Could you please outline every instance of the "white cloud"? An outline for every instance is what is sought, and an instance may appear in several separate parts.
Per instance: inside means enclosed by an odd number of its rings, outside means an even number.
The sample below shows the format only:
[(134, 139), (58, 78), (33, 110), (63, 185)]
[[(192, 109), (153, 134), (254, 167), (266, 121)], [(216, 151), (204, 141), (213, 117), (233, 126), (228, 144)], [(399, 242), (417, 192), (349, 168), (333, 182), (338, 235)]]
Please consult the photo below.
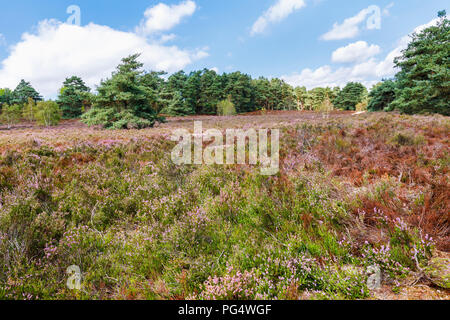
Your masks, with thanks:
[(159, 41), (160, 43), (164, 43), (174, 40), (176, 37), (176, 35), (174, 34), (165, 34), (161, 36)]
[(362, 10), (356, 15), (350, 18), (345, 19), (342, 24), (337, 23), (333, 24), (333, 29), (321, 36), (321, 39), (329, 41), (330, 40), (337, 40), (348, 39), (356, 37), (360, 32), (360, 24), (365, 21), (369, 14), (374, 13), (378, 10), (379, 12), (379, 7), (375, 6), (370, 6)]
[(54, 98), (65, 78), (74, 75), (80, 76), (92, 88), (99, 84), (100, 80), (109, 77), (122, 58), (135, 53), (141, 53), (140, 61), (142, 61), (146, 70), (174, 72), (184, 68), (195, 61), (208, 56), (208, 47), (200, 48), (193, 50), (182, 49), (174, 45), (164, 45), (164, 42), (173, 39), (173, 35), (162, 36), (160, 40), (151, 40), (138, 33), (120, 31), (109, 27), (91, 23), (85, 26), (71, 25), (54, 20), (44, 20), (39, 23), (35, 33), (24, 33), (20, 41), (11, 47), (9, 56), (0, 63), (0, 87), (7, 87), (14, 88), (22, 78), (30, 82), (45, 97)]
[(346, 68), (342, 67), (334, 71), (330, 65), (326, 65), (313, 70), (308, 68), (299, 73), (287, 76), (282, 76), (281, 78), (293, 86), (304, 86), (309, 90), (318, 87), (343, 87), (347, 83), (353, 81), (360, 82), (369, 87), (378, 81), (366, 80), (363, 74), (368, 70), (357, 70), (357, 68)]
[[(397, 71), (394, 63), (394, 59), (401, 55), (402, 50), (406, 48), (410, 40), (409, 34), (399, 40), (397, 47), (390, 51), (384, 59), (380, 60), (370, 57), (365, 61), (357, 63), (355, 65), (347, 67), (342, 67), (335, 69), (328, 65), (322, 66), (314, 70), (308, 68), (303, 70), (299, 73), (295, 73), (291, 75), (287, 75), (280, 77), (293, 86), (305, 86), (309, 89), (317, 87), (333, 87), (337, 86), (344, 87), (348, 82), (357, 81), (362, 83), (369, 88), (378, 82), (383, 78), (393, 77)], [(420, 32), (426, 28), (437, 24), (438, 19), (435, 19), (428, 23), (415, 28), (413, 32)]]
[(251, 35), (255, 35), (264, 32), (270, 23), (275, 23), (281, 21), (287, 17), (296, 10), (299, 10), (305, 6), (305, 0), (276, 0), (278, 1), (265, 12), (257, 20), (253, 25), (251, 31)]
[(363, 41), (357, 41), (359, 42), (352, 43), (344, 47), (342, 47), (333, 52), (332, 57), (332, 62), (343, 63), (351, 63), (364, 61), (378, 54), (381, 50), (378, 45), (371, 45), (369, 46), (367, 42)]
[(181, 3), (177, 5), (168, 5), (161, 3), (147, 9), (144, 14), (145, 18), (142, 20), (140, 25), (137, 29), (137, 31), (147, 35), (157, 32), (166, 31), (171, 29), (181, 22), (184, 17), (188, 17), (194, 14), (196, 8), (196, 4), (193, 0), (189, 0)]

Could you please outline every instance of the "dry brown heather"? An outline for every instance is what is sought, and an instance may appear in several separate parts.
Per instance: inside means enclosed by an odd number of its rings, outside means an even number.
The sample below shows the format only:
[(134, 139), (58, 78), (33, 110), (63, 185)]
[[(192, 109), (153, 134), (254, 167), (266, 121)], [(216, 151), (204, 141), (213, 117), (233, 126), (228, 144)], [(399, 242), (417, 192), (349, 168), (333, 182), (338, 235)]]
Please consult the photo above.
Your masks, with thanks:
[[(169, 118), (168, 122), (149, 129), (112, 131), (89, 128), (77, 121), (67, 121), (54, 128), (42, 128), (24, 125), (8, 130), (0, 126), (0, 155), (13, 151), (25, 151), (33, 146), (47, 145), (60, 151), (82, 144), (108, 146), (145, 140), (151, 143), (169, 138), (174, 128), (193, 128), (193, 121), (203, 121), (203, 128), (218, 128), (224, 130), (228, 128), (281, 128), (281, 152), (280, 174), (272, 180), (270, 189), (285, 195), (287, 200), (294, 191), (293, 178), (303, 179), (308, 187), (327, 189), (328, 198), (347, 204), (351, 217), (343, 217), (339, 224), (345, 226), (346, 233), (339, 229), (338, 234), (350, 241), (355, 255), (359, 255), (364, 245), (377, 245), (389, 243), (392, 230), (404, 222), (431, 236), (436, 243), (436, 254), (450, 253), (450, 195), (449, 176), (450, 118), (440, 116), (406, 116), (397, 114), (369, 113), (354, 115), (350, 112), (332, 112), (328, 114), (288, 111), (282, 112), (256, 113), (231, 117), (198, 116), (181, 118)], [(73, 158), (54, 168), (55, 172), (63, 171), (68, 161), (79, 166), (87, 165), (92, 160), (74, 152)], [(413, 298), (448, 298), (448, 293), (443, 295), (427, 287), (424, 292), (414, 289)], [(305, 211), (300, 219), (306, 231), (317, 217)], [(241, 175), (251, 168), (247, 166), (236, 166), (234, 173)], [(391, 291), (379, 294), (379, 298), (395, 298)], [(380, 211), (384, 217), (387, 225), (380, 226)], [(402, 298), (408, 298), (406, 291), (401, 291)]]

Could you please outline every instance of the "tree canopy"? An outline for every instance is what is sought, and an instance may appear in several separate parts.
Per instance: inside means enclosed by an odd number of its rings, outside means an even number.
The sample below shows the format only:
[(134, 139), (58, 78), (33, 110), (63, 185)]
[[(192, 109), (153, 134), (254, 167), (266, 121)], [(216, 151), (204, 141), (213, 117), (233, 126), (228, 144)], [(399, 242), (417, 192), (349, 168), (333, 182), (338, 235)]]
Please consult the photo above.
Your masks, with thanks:
[(361, 103), (366, 97), (368, 93), (366, 87), (360, 83), (354, 82), (349, 82), (337, 95), (333, 101), (334, 107), (345, 110), (355, 110), (357, 104)]
[(438, 13), (439, 21), (436, 26), (432, 26), (418, 33), (412, 35), (411, 40), (407, 48), (403, 51), (401, 56), (395, 59), (395, 64), (401, 70), (396, 76), (397, 83), (396, 98), (392, 103), (392, 108), (399, 110), (404, 113), (410, 114), (427, 112), (430, 113), (440, 113), (449, 116), (450, 114), (450, 23), (444, 10)]
[(368, 106), (368, 111), (391, 111), (390, 104), (394, 101), (395, 97), (396, 83), (391, 80), (386, 80), (378, 84), (373, 87), (369, 95), (370, 100)]
[(143, 128), (153, 126), (156, 120), (158, 120), (157, 111), (152, 107), (157, 104), (158, 98), (154, 89), (148, 86), (148, 78), (142, 69), (143, 64), (138, 61), (139, 54), (135, 54), (121, 60), (122, 62), (113, 73), (110, 79), (102, 81), (98, 89), (98, 93), (94, 100), (93, 108), (83, 115), (82, 120), (89, 125), (101, 125), (106, 128), (120, 129), (127, 128)]
[(12, 94), (12, 98), (11, 103), (24, 105), (28, 102), (28, 98), (32, 98), (35, 102), (43, 100), (42, 99), (42, 98), (38, 92), (32, 87), (30, 83), (22, 79), (18, 85), (14, 90)]
[(90, 88), (86, 86), (84, 82), (81, 78), (76, 76), (72, 76), (64, 81), (63, 86), (60, 91), (60, 94), (58, 98), (58, 103), (62, 111), (63, 118), (68, 119), (77, 118), (81, 116), (83, 112), (84, 107), (88, 104)]

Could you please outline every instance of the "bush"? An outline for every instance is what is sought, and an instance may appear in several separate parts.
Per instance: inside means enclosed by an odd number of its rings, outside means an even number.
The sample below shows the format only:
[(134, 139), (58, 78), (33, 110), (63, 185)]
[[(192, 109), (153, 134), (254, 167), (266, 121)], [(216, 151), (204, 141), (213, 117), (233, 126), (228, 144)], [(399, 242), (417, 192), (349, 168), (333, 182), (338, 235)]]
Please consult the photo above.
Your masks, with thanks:
[(218, 115), (227, 116), (236, 115), (236, 113), (237, 113), (234, 105), (230, 97), (228, 99), (220, 101), (217, 106), (217, 113)]
[(12, 125), (18, 122), (19, 122), (22, 113), (21, 108), (19, 105), (15, 104), (15, 105), (8, 106), (8, 105), (3, 106), (1, 115), (0, 116), (0, 121), (5, 123), (8, 125), (8, 129), (10, 129)]
[(28, 98), (28, 102), (23, 108), (22, 114), (25, 119), (31, 122), (32, 121), (36, 120), (35, 116), (37, 112), (36, 104), (34, 100), (32, 98)]
[(147, 120), (142, 118), (137, 117), (129, 110), (125, 110), (119, 113), (118, 114), (114, 108), (92, 108), (81, 117), (83, 122), (90, 126), (100, 125), (107, 129), (140, 129), (153, 126), (155, 121), (151, 120)]
[(44, 102), (39, 102), (36, 107), (37, 111), (35, 116), (39, 124), (45, 126), (53, 126), (58, 124), (61, 119), (62, 115), (62, 113), (57, 103), (53, 101), (42, 101)]
[(368, 100), (365, 100), (357, 104), (355, 109), (356, 109), (357, 112), (366, 111), (367, 111), (368, 107)]

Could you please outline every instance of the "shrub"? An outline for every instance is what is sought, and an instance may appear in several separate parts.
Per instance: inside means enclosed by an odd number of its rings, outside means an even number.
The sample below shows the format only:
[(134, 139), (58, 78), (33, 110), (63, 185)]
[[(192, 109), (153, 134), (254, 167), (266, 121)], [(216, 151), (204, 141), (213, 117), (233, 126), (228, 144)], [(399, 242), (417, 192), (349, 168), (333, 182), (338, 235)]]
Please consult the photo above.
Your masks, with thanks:
[(36, 120), (35, 116), (37, 111), (36, 105), (35, 101), (31, 98), (28, 98), (28, 102), (23, 108), (22, 114), (25, 119), (31, 122), (32, 121)]
[(232, 101), (231, 102), (231, 97), (228, 97), (228, 99), (220, 101), (217, 106), (217, 113), (218, 115), (227, 116), (235, 115), (237, 113), (236, 110), (236, 109)]
[(119, 113), (118, 114), (114, 108), (92, 108), (82, 116), (82, 121), (90, 126), (100, 125), (107, 129), (140, 129), (153, 126), (155, 121), (140, 118), (132, 114), (131, 110), (125, 110)]
[(20, 121), (21, 115), (21, 108), (19, 105), (15, 104), (16, 105), (6, 106), (8, 105), (3, 106), (1, 115), (0, 116), (0, 121), (5, 123), (8, 125), (8, 129), (10, 129), (12, 125)]
[(357, 112), (366, 111), (367, 111), (368, 107), (368, 101), (367, 99), (357, 104), (355, 108)]
[(44, 101), (38, 103), (36, 107), (37, 111), (35, 116), (39, 124), (45, 126), (53, 126), (58, 124), (62, 117), (62, 113), (57, 103), (53, 101)]

